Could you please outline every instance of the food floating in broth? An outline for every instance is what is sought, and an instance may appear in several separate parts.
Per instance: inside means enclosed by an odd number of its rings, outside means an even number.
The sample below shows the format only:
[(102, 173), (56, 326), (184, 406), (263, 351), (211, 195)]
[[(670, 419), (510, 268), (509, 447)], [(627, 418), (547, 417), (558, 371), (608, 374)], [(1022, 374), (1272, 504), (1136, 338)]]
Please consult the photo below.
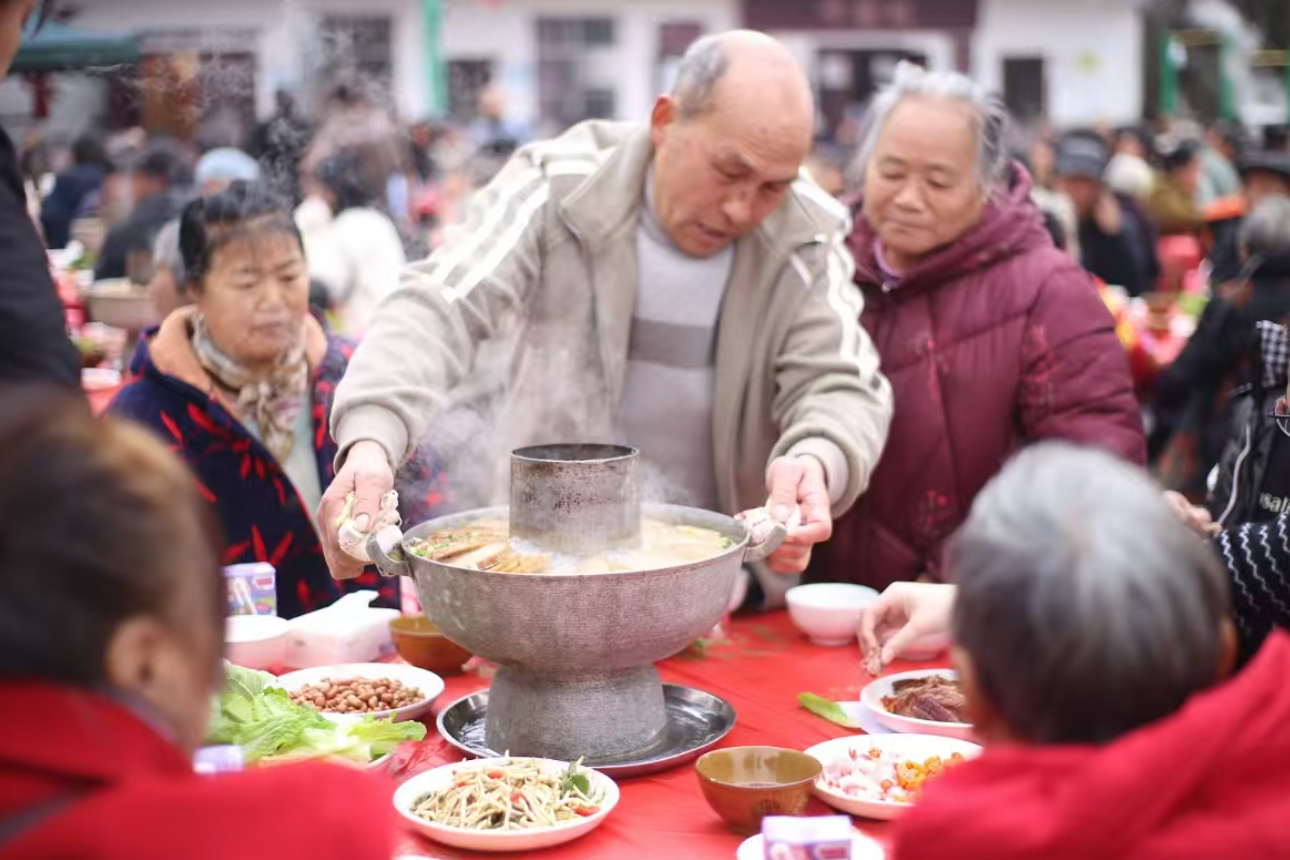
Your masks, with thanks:
[(657, 569), (707, 560), (723, 553), (733, 545), (733, 541), (719, 531), (647, 518), (642, 521), (641, 546), (613, 550), (585, 557), (549, 553), (530, 543), (510, 536), (507, 522), (499, 520), (481, 520), (459, 529), (435, 533), (426, 538), (410, 540), (406, 546), (414, 555), (453, 566), (495, 572), (569, 575), (607, 573)]

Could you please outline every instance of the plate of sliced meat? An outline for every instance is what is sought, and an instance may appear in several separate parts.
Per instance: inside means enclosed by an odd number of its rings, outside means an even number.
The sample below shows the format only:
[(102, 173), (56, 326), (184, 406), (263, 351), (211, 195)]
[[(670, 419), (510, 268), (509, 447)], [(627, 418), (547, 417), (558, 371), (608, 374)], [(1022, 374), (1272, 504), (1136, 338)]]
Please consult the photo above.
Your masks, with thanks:
[(950, 669), (929, 669), (896, 674), (877, 679), (861, 690), (861, 703), (879, 723), (895, 732), (941, 736), (966, 740), (974, 740), (973, 726), (966, 721), (964, 696), (959, 688), (957, 674)]

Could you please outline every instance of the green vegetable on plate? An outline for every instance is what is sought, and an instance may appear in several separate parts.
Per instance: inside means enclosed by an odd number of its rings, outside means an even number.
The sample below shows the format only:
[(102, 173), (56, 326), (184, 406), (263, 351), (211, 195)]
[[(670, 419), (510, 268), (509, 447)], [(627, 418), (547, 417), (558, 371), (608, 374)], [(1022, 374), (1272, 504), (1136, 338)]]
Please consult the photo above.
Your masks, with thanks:
[(277, 678), (267, 673), (226, 665), (226, 681), (223, 691), (213, 702), (212, 718), (207, 735), (207, 743), (241, 746), (246, 761), (254, 763), (335, 758), (365, 764), (382, 757), (407, 740), (422, 740), (426, 733), (425, 725), (415, 722), (395, 722), (391, 719), (379, 720), (367, 715), (363, 720), (342, 724), (333, 723), (312, 708), (292, 702), (287, 692), (277, 686)]
[(812, 713), (838, 725), (851, 729), (861, 730), (861, 726), (851, 719), (839, 704), (823, 697), (810, 693), (801, 693), (798, 698), (801, 706)]
[(580, 769), (581, 758), (579, 761), (570, 763), (569, 767), (562, 776), (561, 787), (563, 792), (567, 793), (576, 789), (586, 796), (590, 796), (590, 781), (585, 772)]

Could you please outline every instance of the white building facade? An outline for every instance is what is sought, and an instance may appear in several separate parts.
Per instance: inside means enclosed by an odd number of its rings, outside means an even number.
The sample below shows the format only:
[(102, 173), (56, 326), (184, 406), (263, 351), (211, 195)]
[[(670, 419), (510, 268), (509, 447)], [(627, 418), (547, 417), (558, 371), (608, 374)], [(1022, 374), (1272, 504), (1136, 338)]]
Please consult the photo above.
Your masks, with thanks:
[(788, 44), (801, 63), (812, 72), (828, 126), (835, 127), (846, 114), (853, 115), (890, 76), (897, 62), (906, 58), (934, 69), (954, 69), (968, 73), (1002, 95), (1022, 122), (1048, 121), (1054, 128), (1140, 120), (1143, 106), (1143, 23), (1139, 0), (824, 0), (797, 3), (778, 0), (742, 0), (744, 25), (770, 32)]
[(443, 46), (454, 112), (469, 113), (472, 91), (485, 78), (501, 88), (509, 118), (538, 127), (561, 127), (584, 117), (637, 118), (646, 116), (657, 95), (669, 86), (676, 61), (694, 37), (739, 26), (739, 0), (530, 0), (448, 0), (443, 19)]
[(1144, 23), (1138, 3), (1131, 0), (981, 0), (972, 46), (971, 67), (973, 76), (992, 90), (1005, 93), (1015, 80), (1023, 91), (1018, 97), (1025, 99), (1029, 72), (1038, 70), (1043, 113), (1055, 128), (1094, 125), (1099, 123), (1124, 124), (1140, 120), (1143, 114)]
[[(679, 54), (697, 36), (742, 25), (765, 30), (784, 40), (814, 78), (826, 127), (834, 130), (847, 115), (853, 116), (902, 59), (966, 71), (1004, 96), (1022, 122), (1046, 119), (1055, 127), (1136, 121), (1142, 115), (1143, 23), (1135, 0), (759, 0), (94, 0), (82, 3), (74, 27), (136, 36), (145, 56), (135, 75), (59, 76), (49, 126), (52, 137), (65, 137), (111, 116), (120, 125), (123, 103), (139, 114), (129, 120), (187, 135), (217, 107), (240, 114), (249, 122), (272, 111), (274, 90), (287, 87), (308, 99), (319, 94), (338, 66), (347, 63), (387, 88), (391, 104), (407, 119), (433, 113), (437, 80), (444, 82), (447, 106), (459, 120), (472, 116), (481, 87), (491, 82), (501, 90), (508, 119), (548, 132), (589, 116), (643, 118), (656, 95), (668, 86)], [(0, 86), (0, 118), (9, 123), (29, 113), (30, 95), (20, 80)], [(439, 27), (439, 66), (435, 63), (435, 22)]]
[[(164, 129), (180, 115), (205, 116), (222, 103), (251, 120), (272, 112), (274, 91), (284, 87), (309, 99), (319, 94), (335, 69), (347, 63), (388, 88), (389, 100), (404, 118), (420, 118), (434, 113), (434, 20), (438, 21), (448, 107), (459, 119), (473, 115), (479, 90), (491, 82), (502, 91), (508, 118), (538, 128), (558, 128), (588, 116), (644, 117), (657, 94), (668, 85), (676, 61), (694, 37), (739, 26), (739, 0), (406, 0), (95, 0), (82, 4), (72, 24), (81, 29), (138, 37), (144, 57), (135, 76), (58, 76), (48, 128), (53, 137), (66, 138), (112, 113), (115, 124), (121, 124), (121, 103), (134, 103), (143, 126)], [(20, 80), (0, 86), (0, 118), (17, 125), (30, 109), (30, 94)], [(190, 127), (168, 129), (185, 136), (195, 132)]]
[[(269, 113), (276, 88), (309, 89), (337, 52), (354, 51), (360, 64), (376, 68), (387, 77), (391, 95), (399, 110), (415, 116), (426, 112), (428, 79), (425, 61), (425, 31), (421, 0), (97, 0), (85, 4), (73, 23), (79, 27), (138, 36), (145, 56), (185, 54), (200, 56), (213, 53), (242, 54), (253, 60), (251, 87), (258, 113)], [(361, 45), (347, 35), (358, 32)]]
[[(274, 91), (283, 87), (309, 98), (325, 85), (329, 72), (349, 64), (386, 87), (392, 104), (405, 116), (420, 117), (429, 113), (431, 80), (427, 60), (424, 0), (94, 0), (82, 4), (71, 25), (81, 29), (137, 37), (144, 57), (136, 70), (95, 76), (57, 75), (52, 114), (48, 122), (52, 136), (65, 137), (114, 113), (117, 124), (125, 103), (147, 127), (164, 127), (182, 113), (200, 118), (223, 105), (243, 115), (245, 123), (272, 112)], [(21, 81), (8, 80), (0, 90), (0, 114), (8, 119), (21, 117), (30, 99)]]

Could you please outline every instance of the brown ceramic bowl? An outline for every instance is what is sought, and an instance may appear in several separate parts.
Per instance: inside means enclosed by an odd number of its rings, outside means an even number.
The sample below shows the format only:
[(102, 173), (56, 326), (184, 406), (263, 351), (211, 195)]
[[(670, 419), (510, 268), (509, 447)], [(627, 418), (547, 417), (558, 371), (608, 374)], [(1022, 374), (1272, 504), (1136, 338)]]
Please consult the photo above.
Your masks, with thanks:
[(803, 813), (811, 796), (815, 779), (822, 771), (822, 766), (816, 759), (801, 752), (773, 747), (751, 746), (721, 749), (705, 754), (696, 762), (696, 770), (704, 797), (717, 814), (737, 833), (748, 834), (760, 831), (762, 817), (770, 815), (799, 815)]
[(423, 616), (402, 616), (390, 622), (391, 633), (398, 653), (408, 664), (443, 675), (461, 674), (464, 665), (472, 656), (470, 652), (446, 638), (430, 620)]

